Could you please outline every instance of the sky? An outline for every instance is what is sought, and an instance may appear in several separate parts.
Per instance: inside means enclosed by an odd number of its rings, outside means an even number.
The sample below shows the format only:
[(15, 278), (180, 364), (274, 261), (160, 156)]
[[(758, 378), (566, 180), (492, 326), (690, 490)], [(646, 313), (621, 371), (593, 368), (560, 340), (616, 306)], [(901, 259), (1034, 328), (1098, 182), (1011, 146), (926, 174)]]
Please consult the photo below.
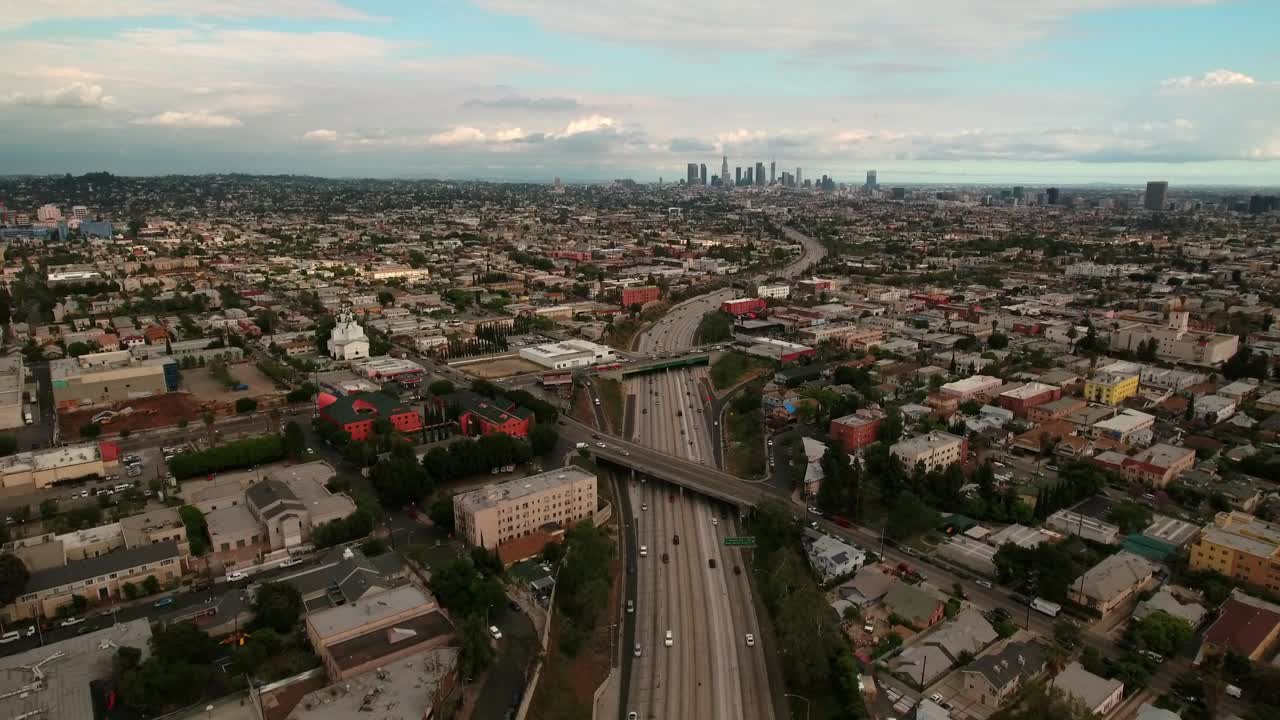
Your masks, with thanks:
[(872, 168), (883, 183), (1137, 183), (1156, 178), (1183, 185), (1280, 186), (1280, 2), (1273, 0), (546, 0), (13, 0), (0, 14), (0, 174), (106, 171), (134, 175), (219, 172), (290, 173), (348, 177), (419, 177), (573, 182), (619, 178), (680, 180), (688, 162), (706, 163), (711, 176), (727, 154), (731, 168), (776, 160), (779, 168), (857, 182)]

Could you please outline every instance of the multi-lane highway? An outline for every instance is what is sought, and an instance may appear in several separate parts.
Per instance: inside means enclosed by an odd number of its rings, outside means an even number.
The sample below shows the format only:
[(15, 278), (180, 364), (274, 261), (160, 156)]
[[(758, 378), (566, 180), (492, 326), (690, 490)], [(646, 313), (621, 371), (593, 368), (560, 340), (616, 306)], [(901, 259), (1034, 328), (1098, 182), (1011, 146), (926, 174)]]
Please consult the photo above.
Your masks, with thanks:
[[(628, 490), (633, 517), (634, 547), (645, 546), (645, 555), (635, 559), (639, 587), (635, 597), (632, 672), (626, 709), (642, 718), (772, 718), (768, 684), (753, 681), (766, 673), (748, 577), (738, 550), (724, 547), (723, 538), (737, 533), (735, 513), (720, 513), (704, 498), (658, 483), (630, 482)], [(747, 633), (752, 635), (752, 645), (747, 646)]]

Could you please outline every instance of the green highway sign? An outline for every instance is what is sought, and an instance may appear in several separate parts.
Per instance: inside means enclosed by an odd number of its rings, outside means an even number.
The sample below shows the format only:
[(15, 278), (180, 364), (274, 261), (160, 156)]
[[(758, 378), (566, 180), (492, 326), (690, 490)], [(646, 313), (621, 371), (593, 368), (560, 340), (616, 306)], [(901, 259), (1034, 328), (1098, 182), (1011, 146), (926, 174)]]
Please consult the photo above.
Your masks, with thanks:
[(756, 538), (752, 536), (731, 537), (724, 537), (724, 545), (727, 546), (754, 547), (756, 544)]

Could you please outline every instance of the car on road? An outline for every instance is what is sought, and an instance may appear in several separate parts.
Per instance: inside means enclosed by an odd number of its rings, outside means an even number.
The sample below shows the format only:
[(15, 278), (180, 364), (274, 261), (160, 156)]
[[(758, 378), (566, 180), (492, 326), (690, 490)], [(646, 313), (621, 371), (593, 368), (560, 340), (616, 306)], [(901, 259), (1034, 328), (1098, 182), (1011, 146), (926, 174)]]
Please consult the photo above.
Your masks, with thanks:
[(294, 557), (285, 560), (278, 564), (278, 568), (286, 568), (295, 566), (303, 563), (305, 561), (301, 558)]
[(713, 527), (714, 526), (718, 526), (718, 518), (713, 517), (712, 520)]
[(938, 693), (935, 693), (930, 696), (930, 701), (940, 706), (942, 705), (943, 701), (942, 695)]
[(629, 451), (625, 450), (622, 450), (620, 451), (623, 456), (628, 456), (630, 455)]
[(626, 609), (627, 613), (634, 613), (634, 600), (627, 600)]
[(673, 638), (673, 634), (671, 630), (666, 630), (664, 642), (665, 646), (669, 647), (673, 646), (674, 642)]
[(715, 559), (713, 558), (709, 558), (708, 560), (709, 568), (712, 569), (716, 569), (717, 567), (717, 563)]
[(639, 552), (640, 557), (647, 557), (647, 545), (641, 545)]
[(0, 638), (0, 644), (7, 644), (21, 639), (21, 634), (17, 631), (7, 631)]
[[(638, 642), (634, 644), (634, 648), (633, 652), (635, 657), (640, 657), (642, 654), (641, 646)], [(632, 717), (636, 713), (631, 713)]]
[(647, 503), (642, 503), (641, 510), (643, 511), (647, 511)]
[(987, 589), (993, 589), (993, 584), (989, 581), (980, 579), (976, 581), (976, 584)]
[(819, 508), (815, 507), (808, 507), (807, 512), (812, 515), (819, 517), (821, 517), (823, 514)]
[(159, 600), (154, 603), (152, 607), (158, 608), (168, 606), (174, 604), (174, 597), (167, 597)]
[(489, 631), (494, 640), (501, 640), (503, 636), (501, 632), (497, 626), (490, 626)]
[(81, 623), (85, 622), (85, 618), (79, 618), (74, 616), (63, 620), (60, 624), (61, 627), (70, 627), (75, 625)]
[(602, 442), (597, 442), (596, 445), (597, 447), (602, 449), (606, 449), (607, 447), (606, 443)]
[(32, 624), (27, 627), (25, 634), (26, 637), (30, 637), (35, 635), (37, 631), (37, 628), (35, 624)]
[(226, 582), (232, 583), (244, 580), (248, 578), (247, 572), (239, 571), (234, 571), (226, 575)]
[(680, 542), (679, 535), (674, 533), (673, 538), (673, 545), (679, 546)]
[(748, 632), (745, 636), (745, 643), (747, 647), (755, 647), (755, 639), (754, 634)]
[(632, 712), (628, 712), (627, 720), (638, 720), (638, 713), (634, 711), (630, 711)]

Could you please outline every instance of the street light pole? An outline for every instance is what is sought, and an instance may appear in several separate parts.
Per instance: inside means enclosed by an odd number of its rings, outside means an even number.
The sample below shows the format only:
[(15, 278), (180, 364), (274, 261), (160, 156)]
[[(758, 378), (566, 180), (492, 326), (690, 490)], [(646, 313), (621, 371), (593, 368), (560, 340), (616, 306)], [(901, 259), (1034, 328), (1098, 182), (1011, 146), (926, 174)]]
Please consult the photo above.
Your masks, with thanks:
[(810, 714), (810, 701), (806, 698), (802, 696), (795, 694), (789, 693), (785, 693), (784, 696), (799, 699), (805, 702), (806, 708), (806, 712), (805, 716), (806, 720), (809, 720)]

